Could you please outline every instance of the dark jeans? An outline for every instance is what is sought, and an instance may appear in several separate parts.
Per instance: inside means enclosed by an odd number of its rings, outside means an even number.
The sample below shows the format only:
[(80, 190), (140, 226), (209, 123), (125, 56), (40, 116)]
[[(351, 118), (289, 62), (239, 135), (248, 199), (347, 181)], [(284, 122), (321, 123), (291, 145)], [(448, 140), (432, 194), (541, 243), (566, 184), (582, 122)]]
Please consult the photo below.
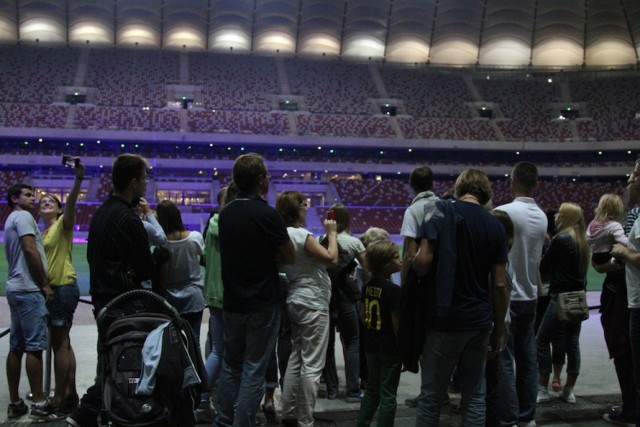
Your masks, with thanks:
[(369, 367), (369, 379), (361, 405), (357, 423), (358, 427), (369, 427), (377, 409), (378, 411), (377, 426), (392, 426), (394, 423), (397, 405), (397, 390), (400, 378), (402, 364), (400, 356), (375, 353), (366, 353), (367, 363)]
[[(636, 408), (640, 408), (640, 333), (640, 308), (630, 308), (630, 318), (629, 329), (631, 346), (633, 361), (634, 380), (636, 393)], [(640, 425), (640, 417), (638, 411), (636, 411), (636, 426)]]
[(328, 396), (337, 396), (339, 389), (339, 384), (335, 356), (335, 331), (336, 323), (341, 338), (344, 356), (345, 364), (346, 388), (347, 396), (355, 396), (360, 394), (359, 377), (359, 354), (360, 350), (359, 339), (359, 321), (355, 303), (350, 302), (339, 290), (336, 295), (337, 301), (338, 315), (337, 322), (332, 318), (330, 324), (329, 341), (325, 366), (323, 372)]
[[(279, 385), (282, 391), (283, 382), (292, 350), (291, 333), (291, 324), (287, 313), (286, 306), (282, 309), (281, 324), (277, 344), (277, 362), (280, 375)], [(267, 377), (267, 383), (269, 380)]]
[[(566, 353), (564, 330), (564, 325), (559, 325), (554, 331), (551, 343), (552, 359), (552, 365), (564, 365)], [(538, 302), (536, 307), (535, 334), (537, 335), (541, 323), (547, 310), (547, 308), (551, 300), (551, 296), (547, 295), (538, 298)]]
[(550, 374), (552, 371), (552, 360), (550, 346), (553, 337), (556, 331), (559, 327), (564, 328), (565, 346), (567, 353), (567, 373), (578, 375), (580, 371), (581, 359), (579, 340), (582, 322), (563, 322), (558, 319), (557, 311), (557, 301), (555, 297), (552, 297), (539, 328), (536, 340), (537, 344), (537, 350), (538, 372), (541, 374)]
[(511, 301), (510, 307), (511, 323), (509, 327), (509, 337), (506, 348), (499, 354), (500, 417), (502, 425), (512, 425), (520, 421), (528, 422), (535, 419), (535, 412), (537, 396), (538, 373), (536, 340), (534, 332), (536, 306), (537, 301)]
[(253, 313), (240, 313), (224, 312), (224, 326), (225, 348), (221, 373), (218, 383), (217, 408), (218, 414), (214, 425), (218, 427), (229, 427), (235, 425), (250, 427), (256, 426), (256, 413), (264, 394), (266, 386), (265, 376), (271, 355), (275, 347), (280, 321), (281, 310), (279, 306), (267, 307), (264, 311)]

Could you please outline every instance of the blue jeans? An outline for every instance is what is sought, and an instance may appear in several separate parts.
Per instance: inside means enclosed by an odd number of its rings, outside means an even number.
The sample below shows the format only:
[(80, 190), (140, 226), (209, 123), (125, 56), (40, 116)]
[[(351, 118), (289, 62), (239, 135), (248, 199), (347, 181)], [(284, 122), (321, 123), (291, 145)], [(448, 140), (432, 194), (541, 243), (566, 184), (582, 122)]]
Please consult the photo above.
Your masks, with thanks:
[(223, 311), (222, 309), (210, 306), (209, 332), (209, 336), (211, 348), (205, 363), (205, 368), (207, 375), (207, 383), (210, 388), (216, 386), (220, 373), (222, 365), (222, 361), (224, 350), (224, 328)]
[(330, 324), (329, 341), (327, 352), (326, 362), (323, 374), (325, 381), (328, 395), (337, 395), (339, 391), (339, 387), (337, 370), (335, 358), (335, 329), (336, 323), (339, 331), (343, 349), (345, 365), (346, 389), (347, 396), (360, 396), (360, 386), (359, 382), (360, 376), (360, 354), (359, 321), (356, 304), (351, 302), (342, 292), (338, 291), (336, 295), (338, 312), (338, 318), (336, 322), (332, 319)]
[(537, 396), (538, 373), (536, 340), (534, 331), (536, 307), (537, 301), (511, 301), (510, 308), (511, 323), (509, 329), (509, 336), (506, 348), (499, 354), (500, 414), (501, 424), (510, 426), (520, 421), (530, 421), (535, 419), (535, 411)]
[(47, 310), (45, 304), (45, 300), (41, 292), (37, 291), (35, 292), (7, 292), (6, 295), (11, 314), (10, 337), (10, 351), (40, 352), (47, 348)]
[(426, 334), (421, 369), (422, 382), (416, 415), (416, 427), (438, 426), (442, 400), (446, 393), (453, 370), (457, 367), (462, 398), (461, 405), (464, 426), (472, 426), (485, 427), (485, 385), (484, 381), (486, 358), (489, 342), (490, 331), (474, 331), (444, 332), (428, 330)]
[(551, 374), (552, 370), (552, 359), (550, 346), (556, 332), (560, 328), (564, 328), (564, 344), (567, 355), (567, 373), (579, 375), (581, 360), (579, 343), (579, 339), (581, 328), (581, 322), (574, 323), (568, 322), (562, 322), (558, 320), (557, 311), (557, 301), (556, 297), (552, 297), (545, 313), (539, 327), (537, 338), (537, 356), (539, 373)]
[(252, 427), (256, 425), (256, 413), (265, 391), (265, 375), (270, 358), (275, 346), (280, 320), (280, 306), (273, 306), (256, 313), (240, 313), (224, 312), (224, 327), (225, 349), (221, 375), (218, 383), (216, 408), (219, 412), (214, 425), (220, 427)]

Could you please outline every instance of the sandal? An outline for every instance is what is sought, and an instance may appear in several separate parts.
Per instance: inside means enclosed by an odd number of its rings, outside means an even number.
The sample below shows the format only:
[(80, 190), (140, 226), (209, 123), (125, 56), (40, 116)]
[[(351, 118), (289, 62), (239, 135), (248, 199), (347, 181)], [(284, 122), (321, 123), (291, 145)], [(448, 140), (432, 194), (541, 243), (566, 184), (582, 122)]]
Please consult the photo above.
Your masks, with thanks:
[(553, 379), (551, 384), (552, 386), (552, 390), (555, 392), (560, 392), (562, 388), (561, 383), (562, 382), (558, 379)]

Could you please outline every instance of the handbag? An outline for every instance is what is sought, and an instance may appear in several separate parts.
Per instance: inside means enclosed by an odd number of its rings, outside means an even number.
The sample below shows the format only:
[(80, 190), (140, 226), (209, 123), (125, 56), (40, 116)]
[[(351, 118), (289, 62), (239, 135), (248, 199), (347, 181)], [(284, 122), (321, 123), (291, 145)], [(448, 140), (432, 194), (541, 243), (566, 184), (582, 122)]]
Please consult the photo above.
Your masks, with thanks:
[(557, 316), (560, 321), (572, 322), (576, 323), (589, 319), (589, 308), (587, 303), (586, 292), (582, 290), (580, 291), (575, 291), (559, 293), (557, 295)]

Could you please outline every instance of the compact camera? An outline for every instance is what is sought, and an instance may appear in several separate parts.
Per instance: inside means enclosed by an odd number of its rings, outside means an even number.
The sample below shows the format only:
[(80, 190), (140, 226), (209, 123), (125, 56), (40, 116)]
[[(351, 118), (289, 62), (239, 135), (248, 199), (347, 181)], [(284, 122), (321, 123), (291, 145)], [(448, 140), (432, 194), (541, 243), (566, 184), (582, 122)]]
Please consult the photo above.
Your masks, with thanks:
[(75, 157), (66, 155), (62, 155), (62, 165), (68, 167), (77, 167), (80, 161), (79, 157)]

